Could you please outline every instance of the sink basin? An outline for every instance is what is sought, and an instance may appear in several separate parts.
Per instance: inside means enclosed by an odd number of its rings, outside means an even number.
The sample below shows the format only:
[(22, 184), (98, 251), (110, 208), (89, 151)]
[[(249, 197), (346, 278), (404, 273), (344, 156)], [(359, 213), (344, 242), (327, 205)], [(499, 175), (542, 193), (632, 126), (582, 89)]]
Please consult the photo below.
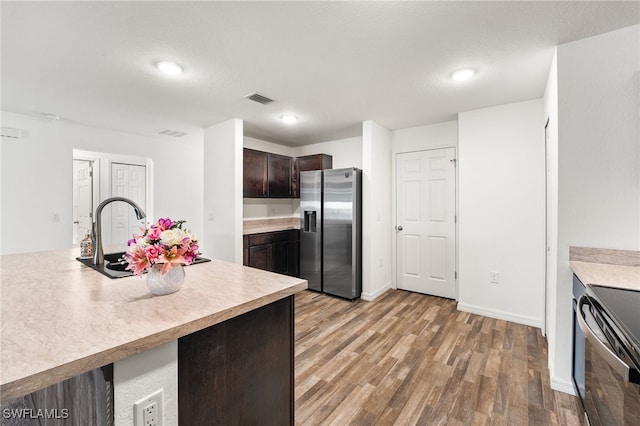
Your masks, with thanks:
[[(93, 265), (93, 259), (86, 259), (76, 258), (78, 261), (112, 279), (127, 277), (135, 274), (132, 271), (126, 270), (128, 263), (122, 259), (125, 252), (108, 253), (104, 255), (104, 263), (100, 265)], [(202, 263), (211, 261), (209, 259), (201, 257), (197, 257), (192, 264)]]

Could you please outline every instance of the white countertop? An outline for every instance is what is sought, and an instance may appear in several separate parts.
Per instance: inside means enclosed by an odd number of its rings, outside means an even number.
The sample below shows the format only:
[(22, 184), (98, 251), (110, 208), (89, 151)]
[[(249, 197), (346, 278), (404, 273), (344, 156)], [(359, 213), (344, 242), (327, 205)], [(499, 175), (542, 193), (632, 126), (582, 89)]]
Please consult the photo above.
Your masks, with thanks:
[(640, 252), (634, 251), (578, 247), (570, 247), (570, 267), (584, 285), (592, 284), (631, 289), (640, 291)]
[(245, 219), (243, 222), (243, 235), (247, 235), (260, 233), (281, 231), (285, 230), (300, 229), (300, 218), (296, 217), (286, 217), (282, 218), (254, 219)]

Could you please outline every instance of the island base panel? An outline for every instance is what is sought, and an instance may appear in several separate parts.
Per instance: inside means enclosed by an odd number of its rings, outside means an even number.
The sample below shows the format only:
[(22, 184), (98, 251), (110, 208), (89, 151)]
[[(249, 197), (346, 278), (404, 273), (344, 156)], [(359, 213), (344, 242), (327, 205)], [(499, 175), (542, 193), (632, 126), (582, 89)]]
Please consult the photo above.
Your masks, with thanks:
[(2, 413), (0, 425), (5, 426), (113, 426), (113, 363), (101, 368), (96, 369), (47, 387), (11, 401), (1, 401)]
[(294, 296), (283, 299), (179, 339), (178, 344), (178, 373), (179, 423), (186, 425), (203, 425), (207, 424), (244, 425), (250, 424), (273, 425), (293, 424), (294, 416)]

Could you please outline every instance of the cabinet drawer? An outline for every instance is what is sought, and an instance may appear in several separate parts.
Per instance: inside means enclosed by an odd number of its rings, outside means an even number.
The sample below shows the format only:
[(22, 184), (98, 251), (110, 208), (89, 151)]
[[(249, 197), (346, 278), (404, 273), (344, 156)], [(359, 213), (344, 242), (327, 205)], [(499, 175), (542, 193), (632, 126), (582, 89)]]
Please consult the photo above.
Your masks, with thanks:
[(272, 232), (259, 234), (253, 234), (249, 235), (248, 241), (249, 247), (257, 245), (269, 244), (288, 241), (290, 237), (290, 231), (280, 231), (276, 232)]

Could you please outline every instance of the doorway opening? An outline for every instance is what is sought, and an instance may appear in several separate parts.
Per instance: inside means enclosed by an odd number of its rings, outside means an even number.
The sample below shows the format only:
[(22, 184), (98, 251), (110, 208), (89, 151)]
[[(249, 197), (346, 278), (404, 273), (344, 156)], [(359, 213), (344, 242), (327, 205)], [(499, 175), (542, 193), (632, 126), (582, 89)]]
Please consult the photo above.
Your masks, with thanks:
[(134, 233), (140, 233), (140, 228), (153, 221), (153, 161), (148, 158), (78, 150), (73, 149), (73, 245), (77, 246), (86, 234), (91, 232), (95, 209), (100, 202), (110, 197), (119, 196), (131, 199), (139, 205), (146, 213), (145, 222), (138, 221), (133, 211), (124, 203), (116, 202), (106, 206), (102, 213), (102, 242), (104, 246), (113, 246), (122, 249)]

